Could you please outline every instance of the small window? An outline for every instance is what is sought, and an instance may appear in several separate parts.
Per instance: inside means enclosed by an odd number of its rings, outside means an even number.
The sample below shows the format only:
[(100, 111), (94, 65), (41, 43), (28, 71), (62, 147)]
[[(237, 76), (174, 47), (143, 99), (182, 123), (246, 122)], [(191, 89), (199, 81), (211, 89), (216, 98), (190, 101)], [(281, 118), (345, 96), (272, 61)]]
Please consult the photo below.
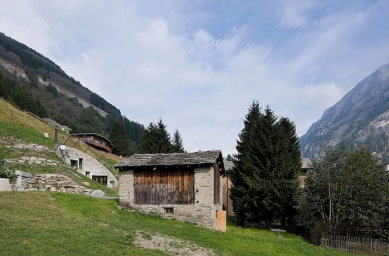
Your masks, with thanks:
[(100, 144), (101, 144), (101, 141), (98, 139), (94, 139), (94, 142)]
[(165, 214), (170, 214), (170, 215), (174, 214), (174, 208), (172, 207), (167, 207), (169, 208), (164, 208), (165, 210)]
[(71, 160), (73, 159), (69, 160), (71, 161), (70, 165), (71, 163), (71, 168), (75, 169), (76, 171), (78, 168), (78, 161), (76, 160)]
[(79, 164), (78, 169), (81, 170), (83, 169), (83, 158), (79, 158), (79, 162), (78, 166)]

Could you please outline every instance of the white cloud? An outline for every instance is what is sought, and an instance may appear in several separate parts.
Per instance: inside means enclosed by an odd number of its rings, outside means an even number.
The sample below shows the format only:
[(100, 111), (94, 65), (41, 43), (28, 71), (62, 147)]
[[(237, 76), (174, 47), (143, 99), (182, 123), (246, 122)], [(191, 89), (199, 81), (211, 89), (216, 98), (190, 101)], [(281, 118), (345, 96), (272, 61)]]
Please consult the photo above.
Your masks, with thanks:
[(306, 13), (314, 5), (312, 1), (291, 1), (289, 0), (284, 2), (284, 6), (281, 19), (283, 25), (287, 27), (299, 27), (305, 25), (307, 22), (307, 15), (303, 13)]
[(29, 1), (22, 0), (20, 1), (2, 1), (0, 11), (0, 31), (8, 36), (12, 35), (12, 38), (21, 42), (34, 49), (47, 57), (52, 57), (51, 50), (56, 47), (57, 44), (50, 38), (49, 34), (52, 32), (49, 23), (40, 14)]
[(339, 101), (345, 94), (345, 90), (334, 83), (329, 83), (327, 84), (310, 84), (302, 88), (303, 93), (301, 98), (304, 103), (308, 103), (310, 105), (316, 104), (316, 106), (320, 107), (319, 111), (322, 112), (328, 107), (333, 105)]
[[(291, 63), (291, 72), (295, 73), (304, 71), (305, 72), (312, 70), (316, 73), (319, 72), (318, 68), (320, 68), (324, 65), (318, 65), (319, 62), (333, 61), (339, 58), (336, 56), (343, 56), (350, 50), (350, 38), (353, 34), (363, 18), (363, 14), (359, 13), (341, 13), (343, 14), (329, 17), (320, 22), (319, 29), (308, 34), (306, 34), (305, 40), (298, 42), (305, 47), (304, 48)], [(308, 66), (309, 70), (306, 69)]]

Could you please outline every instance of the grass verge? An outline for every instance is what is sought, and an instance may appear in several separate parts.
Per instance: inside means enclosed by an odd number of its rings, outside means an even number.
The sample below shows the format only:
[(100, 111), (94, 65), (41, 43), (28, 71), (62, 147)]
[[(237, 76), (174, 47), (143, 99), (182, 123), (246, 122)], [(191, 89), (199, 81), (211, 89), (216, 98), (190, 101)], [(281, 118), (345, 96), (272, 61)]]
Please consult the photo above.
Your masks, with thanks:
[(281, 236), (270, 231), (251, 229), (240, 229), (228, 223), (228, 231), (224, 233), (173, 220), (167, 220), (160, 217), (119, 209), (116, 201), (98, 199), (80, 195), (42, 192), (23, 193), (11, 192), (0, 192), (0, 249), (6, 255), (172, 255), (161, 250), (142, 249), (133, 244), (137, 231), (148, 237), (158, 233), (193, 243), (197, 245), (214, 251), (216, 255), (347, 255), (351, 255), (312, 245), (295, 235), (287, 233)]

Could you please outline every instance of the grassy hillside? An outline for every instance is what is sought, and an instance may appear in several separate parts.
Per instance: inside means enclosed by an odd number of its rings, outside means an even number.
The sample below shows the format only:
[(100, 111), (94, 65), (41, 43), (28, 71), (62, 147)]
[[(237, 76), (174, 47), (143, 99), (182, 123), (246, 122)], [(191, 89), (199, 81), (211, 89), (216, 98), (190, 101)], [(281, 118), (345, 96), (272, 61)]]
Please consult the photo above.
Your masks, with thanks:
[[(251, 229), (240, 229), (230, 224), (226, 233), (211, 230), (173, 220), (168, 220), (158, 217), (119, 209), (116, 201), (109, 201), (78, 195), (58, 193), (38, 192), (23, 193), (13, 192), (1, 192), (0, 197), (0, 254), (5, 255), (177, 255), (182, 247), (189, 247), (196, 256), (205, 251), (209, 254), (218, 255), (343, 255), (349, 255), (309, 244), (299, 237), (291, 234), (284, 234), (280, 236), (274, 232)], [(152, 240), (154, 236), (158, 236), (161, 242), (154, 244), (155, 249), (145, 249), (135, 244), (139, 239), (147, 242)]]
[[(0, 100), (0, 159), (8, 159), (19, 158), (25, 156), (32, 156), (54, 160), (61, 161), (54, 153), (47, 151), (39, 151), (23, 148), (19, 148), (9, 147), (21, 144), (36, 144), (48, 147), (50, 149), (54, 149), (56, 145), (54, 141), (54, 128), (19, 110), (3, 100)], [(101, 185), (82, 175), (78, 175), (82, 178), (73, 175), (69, 168), (65, 166), (60, 166), (56, 167), (50, 166), (44, 166), (25, 164), (12, 164), (7, 167), (16, 170), (21, 170), (33, 173), (58, 173), (69, 177), (79, 183), (86, 181), (91, 184), (91, 189), (101, 189), (108, 195), (117, 197), (118, 191)], [(95, 158), (105, 163), (108, 168), (121, 161), (123, 159), (113, 154), (106, 154), (89, 147), (84, 143), (75, 138), (71, 138), (65, 133), (59, 134), (58, 138), (62, 143), (66, 143), (66, 145), (73, 146), (84, 152), (86, 152)], [(117, 175), (117, 170), (111, 167), (111, 171)], [(48, 133), (49, 139), (43, 136), (44, 133)]]

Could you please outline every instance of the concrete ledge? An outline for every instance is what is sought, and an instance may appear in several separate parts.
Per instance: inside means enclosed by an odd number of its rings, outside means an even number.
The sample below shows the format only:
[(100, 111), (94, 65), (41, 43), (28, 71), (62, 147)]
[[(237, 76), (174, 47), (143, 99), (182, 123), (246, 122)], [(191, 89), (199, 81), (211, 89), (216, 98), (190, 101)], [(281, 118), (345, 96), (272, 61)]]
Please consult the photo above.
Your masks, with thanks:
[(13, 188), (15, 186), (11, 186), (13, 185), (9, 183), (9, 179), (5, 178), (0, 178), (0, 191), (14, 191)]

